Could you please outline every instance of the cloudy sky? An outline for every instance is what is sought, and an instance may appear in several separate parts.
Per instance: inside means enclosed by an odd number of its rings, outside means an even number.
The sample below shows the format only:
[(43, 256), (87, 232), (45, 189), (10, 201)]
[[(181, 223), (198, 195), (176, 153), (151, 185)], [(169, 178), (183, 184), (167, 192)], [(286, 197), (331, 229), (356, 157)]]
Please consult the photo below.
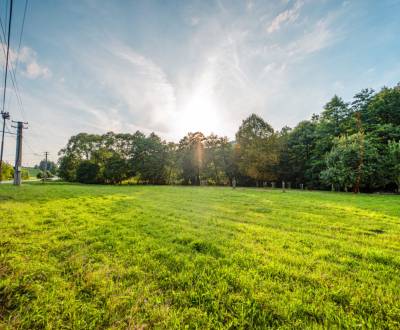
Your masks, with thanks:
[[(29, 121), (29, 129), (25, 131), (23, 164), (33, 164), (40, 160), (42, 151), (50, 151), (51, 159), (56, 160), (58, 150), (65, 145), (70, 136), (80, 132), (103, 133), (110, 131), (119, 132), (154, 131), (166, 139), (176, 141), (189, 131), (200, 130), (207, 134), (212, 132), (233, 138), (236, 130), (244, 118), (253, 112), (260, 115), (277, 129), (285, 125), (292, 126), (318, 112), (335, 93), (348, 100), (360, 89), (367, 87), (378, 89), (384, 85), (392, 86), (400, 81), (400, 0), (367, 1), (301, 0), (260, 0), (138, 1), (111, 1), (83, 0), (29, 1), (19, 60), (16, 56), (24, 6), (24, 0), (18, 0), (15, 5), (12, 29), (11, 60), (14, 67), (18, 63), (16, 74), (22, 103), (21, 107), (12, 88), (7, 89), (6, 108), (13, 115), (11, 119)], [(5, 161), (14, 161), (15, 138), (7, 135)], [(6, 1), (2, 1), (0, 14), (4, 26)], [(0, 61), (4, 62), (2, 51)]]

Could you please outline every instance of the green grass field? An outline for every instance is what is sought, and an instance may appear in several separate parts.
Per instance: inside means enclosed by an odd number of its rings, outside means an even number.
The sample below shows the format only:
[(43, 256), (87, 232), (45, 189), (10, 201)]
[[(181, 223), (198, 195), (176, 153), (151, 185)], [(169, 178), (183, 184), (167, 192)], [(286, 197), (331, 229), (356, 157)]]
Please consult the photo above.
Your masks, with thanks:
[(151, 186), (102, 186), (55, 184), (27, 184), (18, 188), (11, 185), (0, 185), (0, 328), (49, 329), (73, 328), (77, 329), (206, 328), (377, 328), (400, 329), (400, 196), (360, 195), (323, 192), (309, 192), (231, 188)]

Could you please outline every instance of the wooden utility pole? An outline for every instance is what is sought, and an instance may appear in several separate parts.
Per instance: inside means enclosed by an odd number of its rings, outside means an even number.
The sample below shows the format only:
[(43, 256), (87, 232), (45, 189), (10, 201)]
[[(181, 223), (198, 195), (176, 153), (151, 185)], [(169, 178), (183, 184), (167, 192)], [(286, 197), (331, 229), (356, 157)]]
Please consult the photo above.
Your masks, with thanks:
[(3, 156), (4, 144), (5, 126), (6, 120), (10, 118), (10, 116), (8, 112), (1, 112), (2, 120), (3, 118), (2, 135), (1, 145), (0, 154), (0, 181), (2, 181), (2, 174)]
[(21, 183), (21, 173), (22, 169), (21, 165), (22, 161), (22, 138), (23, 134), (22, 134), (24, 127), (25, 129), (24, 124), (28, 124), (20, 121), (16, 122), (12, 121), (18, 125), (16, 126), (11, 126), (17, 129), (17, 133), (16, 152), (15, 160), (14, 173), (14, 185), (18, 185), (18, 187)]
[(49, 152), (46, 151), (44, 154), (45, 154), (45, 168), (44, 172), (43, 181), (44, 183), (47, 179), (47, 172), (48, 164), (47, 166), (48, 162), (48, 156)]
[[(4, 143), (5, 125), (5, 121), (10, 118), (9, 112), (5, 112), (6, 98), (7, 82), (8, 70), (9, 58), (10, 48), (11, 26), (12, 18), (13, 4), (13, 0), (11, 0), (10, 5), (9, 12), (8, 31), (7, 42), (6, 47), (7, 45), (7, 50), (5, 53), (6, 57), (4, 73), (4, 77), (3, 94), (1, 114), (3, 121), (2, 139), (1, 143), (0, 160), (0, 182), (2, 179), (2, 169), (3, 155)], [(5, 37), (4, 30), (3, 28), (4, 41), (5, 41)], [(3, 51), (4, 49), (4, 44), (3, 46)]]

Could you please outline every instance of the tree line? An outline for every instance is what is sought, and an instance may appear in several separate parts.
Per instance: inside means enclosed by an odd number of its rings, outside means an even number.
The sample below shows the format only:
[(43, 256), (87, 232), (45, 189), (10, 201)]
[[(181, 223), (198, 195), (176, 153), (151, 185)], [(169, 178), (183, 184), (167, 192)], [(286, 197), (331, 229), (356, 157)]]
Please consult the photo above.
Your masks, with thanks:
[(284, 181), (287, 186), (314, 189), (329, 189), (347, 191), (368, 191), (385, 190), (390, 191), (399, 190), (400, 182), (400, 84), (391, 88), (385, 86), (378, 93), (371, 89), (364, 89), (355, 95), (351, 101), (347, 102), (335, 95), (325, 106), (321, 114), (314, 114), (311, 119), (302, 121), (294, 128), (285, 127), (280, 130), (275, 130), (263, 119), (254, 113), (243, 121), (236, 134), (234, 142), (227, 138), (213, 134), (206, 136), (200, 132), (190, 132), (177, 143), (163, 141), (155, 132), (147, 136), (139, 131), (133, 134), (119, 134), (111, 132), (102, 135), (82, 133), (71, 137), (66, 146), (59, 153), (58, 174), (63, 180), (87, 183), (105, 183), (116, 184), (127, 180), (147, 184), (220, 185), (231, 185), (233, 181), (241, 186), (280, 186)]

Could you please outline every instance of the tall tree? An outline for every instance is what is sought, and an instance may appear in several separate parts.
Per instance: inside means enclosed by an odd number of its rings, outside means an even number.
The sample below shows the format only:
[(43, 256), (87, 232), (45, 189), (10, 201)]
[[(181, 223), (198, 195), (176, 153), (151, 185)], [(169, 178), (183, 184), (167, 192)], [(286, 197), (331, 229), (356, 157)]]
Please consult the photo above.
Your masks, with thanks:
[(65, 153), (59, 158), (58, 163), (58, 176), (64, 180), (72, 182), (77, 180), (76, 172), (78, 167), (81, 160), (74, 155), (74, 154), (69, 153)]
[(180, 183), (180, 180), (182, 176), (182, 171), (180, 166), (179, 165), (179, 157), (178, 144), (171, 142), (170, 141), (167, 145), (167, 155), (165, 167), (166, 177), (166, 183), (169, 184), (175, 184)]
[(279, 144), (278, 135), (274, 132), (273, 128), (260, 117), (254, 114), (245, 119), (236, 134), (236, 148), (239, 171), (255, 180), (257, 184), (263, 181), (272, 181), (278, 178), (276, 165), (277, 166), (279, 162)]
[(89, 160), (92, 152), (98, 148), (101, 140), (101, 136), (93, 134), (81, 133), (71, 137), (68, 142), (66, 147), (59, 152), (59, 154), (70, 154), (75, 156), (76, 158)]
[(317, 141), (316, 129), (317, 121), (303, 121), (296, 126), (291, 133), (288, 140), (288, 146), (289, 162), (292, 174), (292, 178), (291, 180), (299, 184), (303, 184), (311, 186), (315, 186), (318, 179), (318, 174), (313, 171), (314, 169), (313, 157), (315, 150), (314, 151)]
[(146, 183), (157, 184), (164, 184), (166, 181), (166, 175), (167, 153), (168, 149), (166, 143), (159, 138), (156, 134), (152, 133), (148, 137), (142, 140), (140, 145), (136, 149), (135, 155), (133, 159), (134, 167), (141, 180)]
[(104, 170), (103, 174), (105, 182), (113, 184), (120, 183), (124, 180), (129, 178), (129, 173), (128, 163), (120, 154), (116, 152), (112, 152), (105, 160), (104, 165)]
[(368, 130), (369, 124), (368, 107), (370, 102), (374, 95), (375, 90), (366, 88), (368, 89), (363, 89), (353, 97), (353, 101), (351, 103), (350, 113), (353, 115), (349, 119), (349, 126), (347, 132), (350, 134), (358, 133), (361, 127)]
[(182, 176), (184, 184), (200, 185), (201, 179), (201, 173), (203, 168), (204, 162), (204, 146), (205, 136), (200, 132), (196, 132), (194, 133), (188, 133), (184, 138), (180, 140), (178, 149), (179, 155), (179, 159), (180, 165), (182, 169)]
[(379, 93), (375, 94), (369, 103), (367, 108), (368, 116), (368, 121), (372, 124), (385, 124), (400, 125), (400, 83), (398, 85), (392, 88), (384, 87)]
[(225, 184), (231, 180), (232, 176), (231, 160), (232, 154), (232, 146), (228, 141), (227, 137), (220, 137), (214, 134), (210, 134), (204, 141), (205, 155), (204, 167), (205, 173), (203, 174), (213, 182), (213, 183), (218, 185)]

